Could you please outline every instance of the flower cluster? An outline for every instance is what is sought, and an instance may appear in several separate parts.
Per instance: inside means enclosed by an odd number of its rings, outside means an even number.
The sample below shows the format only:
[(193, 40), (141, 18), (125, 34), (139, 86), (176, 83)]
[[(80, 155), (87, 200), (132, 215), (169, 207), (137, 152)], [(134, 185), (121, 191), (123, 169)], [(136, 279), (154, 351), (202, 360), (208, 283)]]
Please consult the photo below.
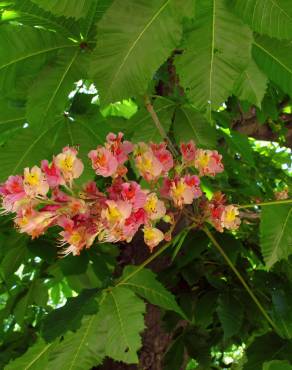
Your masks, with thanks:
[[(145, 242), (151, 251), (163, 240), (170, 240), (172, 231), (175, 226), (177, 216), (183, 215), (183, 207), (187, 205), (191, 206), (198, 197), (198, 205), (205, 221), (209, 222), (219, 231), (236, 229), (239, 225), (238, 210), (232, 205), (226, 205), (223, 194), (215, 194), (212, 200), (208, 201), (204, 198), (200, 185), (200, 176), (213, 176), (223, 171), (222, 157), (216, 151), (197, 149), (193, 141), (181, 145), (181, 159), (174, 159), (166, 144), (142, 143), (134, 144), (124, 140), (122, 132), (117, 135), (111, 133), (107, 136), (105, 146), (99, 146), (88, 154), (93, 169), (98, 176), (110, 179), (110, 184), (102, 189), (98, 189), (96, 182), (91, 181), (78, 188), (74, 180), (80, 177), (85, 166), (78, 156), (77, 148), (67, 147), (50, 162), (43, 160), (40, 167), (25, 168), (23, 175), (10, 176), (5, 183), (0, 186), (3, 213), (15, 213), (14, 221), (19, 231), (35, 238), (41, 235), (50, 227), (61, 227), (59, 244), (64, 247), (61, 253), (77, 255), (85, 248), (90, 248), (96, 239), (100, 242), (116, 242), (121, 241), (130, 242), (139, 229), (143, 229)], [(135, 165), (138, 175), (148, 183), (147, 188), (142, 188), (140, 183), (127, 178), (128, 169), (125, 164)], [(157, 226), (162, 220), (171, 225), (165, 234)]]

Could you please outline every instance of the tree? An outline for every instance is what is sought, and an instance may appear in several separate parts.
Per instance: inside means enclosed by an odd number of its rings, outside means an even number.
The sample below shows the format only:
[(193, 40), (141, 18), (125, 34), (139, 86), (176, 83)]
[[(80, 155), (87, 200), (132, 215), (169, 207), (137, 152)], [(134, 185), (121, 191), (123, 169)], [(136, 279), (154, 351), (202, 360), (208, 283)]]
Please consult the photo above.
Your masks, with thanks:
[[(0, 181), (4, 182), (8, 176), (22, 174), (24, 168), (39, 165), (42, 159), (49, 160), (67, 146), (76, 147), (85, 165), (81, 183), (95, 178), (87, 157), (88, 152), (104, 142), (108, 133), (123, 132), (132, 143), (165, 141), (175, 157), (181, 142), (194, 141), (197, 147), (219, 151), (226, 170), (215, 179), (208, 177), (201, 178), (201, 188), (209, 202), (216, 191), (224, 191), (229, 202), (239, 206), (242, 223), (238, 230), (221, 233), (208, 225), (187, 232), (184, 217), (178, 224), (170, 241), (149, 252), (138, 232), (130, 244), (96, 243), (78, 255), (59, 258), (56, 243), (59, 230), (52, 229), (34, 240), (14, 229), (11, 213), (0, 218), (0, 275), (1, 369), (100, 369), (137, 368), (135, 364), (151, 369), (286, 369), (292, 369), (292, 302), (290, 296), (292, 284), (291, 256), (292, 252), (291, 159), (292, 128), (292, 10), (288, 0), (184, 0), (13, 0), (0, 3), (1, 24), (0, 31)], [(129, 178), (146, 186), (130, 164)], [(108, 185), (108, 179), (98, 179), (98, 185), (101, 190)]]

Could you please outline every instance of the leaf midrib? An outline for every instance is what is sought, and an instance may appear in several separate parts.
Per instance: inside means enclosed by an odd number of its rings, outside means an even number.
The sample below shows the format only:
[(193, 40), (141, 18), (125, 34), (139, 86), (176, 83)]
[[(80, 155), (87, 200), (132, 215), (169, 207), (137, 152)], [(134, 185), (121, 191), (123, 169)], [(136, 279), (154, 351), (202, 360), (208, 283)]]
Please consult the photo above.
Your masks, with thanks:
[[(114, 75), (108, 88), (108, 91), (110, 92), (114, 83), (125, 64), (126, 64), (127, 60), (139, 41), (147, 30), (157, 18), (163, 11), (169, 3), (172, 0), (166, 0), (166, 1), (158, 10), (147, 23), (138, 36), (131, 45), (128, 51), (125, 56), (122, 60), (122, 62), (117, 70)], [(109, 93), (105, 96), (106, 101), (108, 97), (110, 93)]]
[(272, 254), (269, 259), (270, 261), (277, 257), (277, 253), (281, 239), (282, 239), (284, 232), (285, 229), (291, 213), (292, 211), (292, 206), (289, 210), (285, 219), (285, 222), (283, 223), (283, 227), (278, 236), (276, 239), (275, 249), (274, 247)]
[(1, 70), (11, 65), (15, 64), (19, 62), (30, 58), (35, 56), (47, 53), (52, 51), (61, 49), (66, 48), (74, 48), (78, 47), (72, 44), (68, 45), (69, 44), (63, 44), (65, 45), (60, 45), (56, 47), (49, 48), (37, 51), (37, 52), (32, 53), (13, 60), (8, 63), (5, 64), (0, 66), (0, 70)]

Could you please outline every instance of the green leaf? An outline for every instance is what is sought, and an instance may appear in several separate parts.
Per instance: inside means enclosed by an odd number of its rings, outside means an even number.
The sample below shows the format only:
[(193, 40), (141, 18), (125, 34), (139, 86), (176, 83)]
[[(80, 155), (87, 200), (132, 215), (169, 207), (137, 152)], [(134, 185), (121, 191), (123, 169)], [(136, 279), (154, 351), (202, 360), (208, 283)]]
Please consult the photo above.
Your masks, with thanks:
[(292, 300), (290, 296), (290, 289), (286, 291), (277, 289), (272, 292), (272, 299), (273, 303), (272, 316), (273, 320), (277, 323), (277, 327), (280, 335), (284, 338), (292, 339)]
[[(141, 296), (151, 303), (167, 310), (171, 310), (175, 312), (184, 317), (185, 317), (181, 309), (176, 302), (175, 298), (157, 279), (155, 274), (150, 270), (144, 268), (137, 273), (133, 274), (137, 267), (132, 266), (128, 266), (124, 269), (123, 278), (121, 279), (127, 279), (126, 281), (119, 284), (119, 286), (124, 286), (129, 288), (139, 295)], [(127, 276), (129, 276), (128, 280)]]
[(45, 369), (50, 370), (62, 369), (63, 370), (80, 370), (91, 369), (92, 367), (100, 364), (104, 356), (104, 346), (103, 337), (107, 333), (102, 331), (100, 323), (100, 317), (97, 315), (83, 317), (81, 328), (75, 333), (71, 332), (65, 335), (64, 339), (58, 343), (54, 349), (50, 354), (49, 358), (49, 362)]
[(0, 29), (0, 43), (1, 47), (0, 52), (0, 84), (1, 90), (8, 91), (15, 88), (16, 80), (20, 79), (31, 74), (36, 74), (47, 60), (48, 56), (51, 56), (53, 52), (68, 48), (77, 48), (70, 40), (64, 38), (57, 33), (51, 32), (41, 29), (22, 26), (3, 25)]
[(250, 58), (251, 32), (240, 20), (230, 12), (224, 0), (198, 0), (196, 6), (196, 19), (186, 32), (185, 49), (182, 55), (178, 57), (176, 64), (181, 83), (186, 90), (187, 95), (193, 104), (200, 109), (209, 109), (209, 118), (211, 119), (210, 111), (217, 108), (231, 95), (234, 82), (246, 67)]
[[(152, 118), (150, 114), (147, 109), (143, 107), (126, 123), (131, 129), (134, 133), (130, 139), (135, 143), (143, 141), (144, 142), (161, 142), (163, 139)], [(160, 121), (160, 123), (167, 134), (170, 128), (175, 106), (175, 103), (168, 99), (161, 97), (156, 99), (153, 104), (153, 107)]]
[(288, 257), (292, 252), (292, 236), (291, 232), (292, 226), (292, 209), (291, 205), (277, 205), (273, 206), (264, 206), (262, 212), (260, 229), (261, 245), (261, 250), (267, 267), (270, 268), (278, 261), (282, 259), (288, 259)]
[(145, 92), (148, 83), (151, 79), (155, 72), (171, 53), (181, 38), (180, 12), (177, 12), (177, 3), (173, 0), (116, 0), (106, 13), (98, 25), (98, 36), (97, 45), (94, 52), (91, 71), (99, 91), (102, 104), (118, 101)]
[(261, 71), (253, 60), (251, 60), (248, 66), (241, 74), (235, 85), (234, 92), (239, 99), (243, 101), (246, 101), (257, 106), (261, 109), (261, 103), (265, 94), (267, 86), (267, 77)]
[(53, 343), (48, 344), (40, 338), (36, 343), (27, 350), (24, 355), (21, 356), (15, 360), (9, 363), (5, 368), (5, 370), (42, 370), (46, 368), (49, 353), (55, 344)]
[(52, 311), (45, 318), (43, 322), (42, 331), (42, 335), (47, 341), (51, 341), (64, 334), (69, 330), (77, 330), (80, 326), (81, 320), (84, 315), (92, 314), (97, 312), (97, 302), (93, 299), (96, 297), (97, 291), (94, 289), (90, 290), (85, 290), (80, 293), (77, 297), (69, 298), (66, 304), (62, 307)]
[(138, 363), (137, 351), (139, 350), (142, 344), (140, 334), (144, 328), (143, 314), (145, 313), (145, 303), (140, 299), (130, 290), (120, 286), (110, 290), (104, 301), (100, 306), (99, 316), (100, 320), (100, 325), (106, 328), (107, 333), (106, 336), (100, 338), (105, 344), (106, 355), (118, 361), (122, 361), (128, 363)]
[[(80, 146), (80, 157), (89, 162), (87, 158), (87, 154), (90, 149), (94, 148), (104, 140), (99, 135), (104, 132), (104, 128), (97, 122), (90, 124), (90, 122), (84, 123), (81, 119), (77, 121), (72, 121), (66, 118), (58, 121), (50, 128), (48, 128), (41, 132), (37, 132), (32, 128), (27, 128), (19, 130), (17, 134), (8, 141), (0, 149), (0, 179), (5, 180), (9, 175), (13, 174), (22, 173), (23, 169), (27, 166), (39, 165), (42, 159), (51, 159), (53, 154), (58, 154), (65, 145), (75, 146)], [(88, 164), (81, 179), (88, 179), (94, 177), (94, 172)]]
[(9, 22), (11, 19), (16, 20), (26, 25), (33, 26), (41, 26), (47, 29), (51, 30), (55, 30), (62, 34), (63, 36), (74, 37), (74, 38), (79, 37), (79, 29), (78, 25), (75, 20), (62, 17), (56, 17), (51, 13), (46, 11), (39, 7), (29, 0), (17, 0), (10, 4), (8, 10), (13, 12), (12, 17), (9, 18)]
[(26, 120), (25, 112), (24, 108), (15, 101), (10, 100), (1, 98), (3, 99), (0, 99), (0, 109), (1, 113), (0, 122), (0, 133), (17, 128), (22, 127)]
[(45, 0), (31, 0), (39, 6), (58, 15), (63, 15), (67, 17), (81, 18), (86, 16), (94, 0), (49, 0), (51, 1)]
[(184, 347), (183, 336), (179, 336), (179, 337), (175, 339), (175, 340), (167, 351), (164, 356), (164, 365), (163, 369), (166, 370), (180, 369), (183, 363), (184, 355)]
[(85, 65), (83, 71), (81, 67), (84, 63), (83, 58), (79, 55), (81, 50), (73, 49), (58, 55), (54, 66), (50, 65), (45, 67), (43, 71), (39, 75), (28, 96), (27, 109), (27, 117), (30, 125), (40, 130), (53, 123), (57, 115), (62, 116), (69, 101), (68, 95), (73, 89), (74, 82), (83, 77), (85, 73)]
[(281, 41), (264, 36), (259, 36), (255, 38), (252, 51), (255, 60), (259, 67), (268, 77), (271, 80), (275, 83), (280, 86), (283, 91), (291, 95), (292, 95), (292, 47), (290, 41)]
[(243, 370), (262, 370), (263, 363), (267, 361), (276, 359), (283, 360), (292, 360), (292, 345), (291, 341), (286, 341), (282, 339), (274, 333), (268, 333), (262, 336), (256, 338), (247, 349), (246, 352), (247, 357), (247, 361), (244, 365)]
[(174, 135), (178, 143), (181, 142), (186, 142), (190, 140), (194, 140), (197, 145), (201, 146), (205, 146), (211, 148), (216, 146), (216, 130), (210, 124), (202, 114), (197, 111), (191, 106), (183, 106), (176, 110), (175, 115), (174, 125), (173, 127), (174, 131)]
[(243, 318), (243, 308), (240, 302), (236, 299), (230, 294), (221, 294), (219, 298), (217, 312), (224, 331), (224, 337), (225, 339), (229, 338), (238, 333), (242, 324)]
[(292, 366), (290, 362), (286, 361), (274, 360), (273, 361), (267, 362), (266, 361), (263, 365), (263, 370), (292, 370)]
[(4, 258), (2, 259), (0, 269), (3, 274), (4, 278), (7, 279), (11, 276), (26, 259), (27, 254), (27, 250), (26, 246), (27, 238), (23, 235), (15, 233), (8, 235), (5, 245), (1, 249), (3, 250)]
[(265, 34), (272, 37), (289, 39), (292, 37), (292, 13), (291, 2), (288, 0), (259, 0), (255, 1), (249, 0), (235, 0), (230, 4), (238, 16), (251, 26), (253, 30), (261, 34)]

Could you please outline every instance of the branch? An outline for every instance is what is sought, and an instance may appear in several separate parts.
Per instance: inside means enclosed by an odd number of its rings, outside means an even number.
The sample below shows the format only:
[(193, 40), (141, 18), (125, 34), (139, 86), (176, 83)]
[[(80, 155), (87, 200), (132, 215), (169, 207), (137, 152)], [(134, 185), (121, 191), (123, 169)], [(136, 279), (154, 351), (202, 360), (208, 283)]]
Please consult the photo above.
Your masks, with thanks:
[(288, 204), (292, 203), (292, 199), (287, 199), (285, 200), (271, 201), (259, 203), (250, 204), (240, 205), (236, 206), (240, 209), (245, 208), (252, 208), (258, 206), (266, 206), (275, 205), (284, 204)]
[(207, 227), (206, 226), (203, 230), (214, 245), (223, 257), (235, 274), (245, 289), (259, 309), (271, 326), (277, 333), (278, 331), (277, 327), (274, 322), (270, 317), (251, 289), (245, 281), (243, 277), (229, 258), (223, 249), (214, 237)]

